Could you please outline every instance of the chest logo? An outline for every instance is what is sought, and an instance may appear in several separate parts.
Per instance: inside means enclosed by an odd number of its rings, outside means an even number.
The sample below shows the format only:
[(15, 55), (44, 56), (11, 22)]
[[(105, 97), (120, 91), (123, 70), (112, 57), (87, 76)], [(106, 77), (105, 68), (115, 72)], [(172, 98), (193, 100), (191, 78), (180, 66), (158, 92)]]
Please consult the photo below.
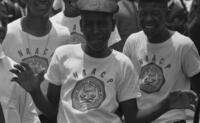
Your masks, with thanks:
[(151, 63), (149, 64), (148, 64), (142, 67), (139, 78), (140, 84), (140, 89), (145, 92), (148, 93), (152, 93), (157, 92), (161, 89), (165, 82), (164, 74), (163, 73), (162, 68), (155, 64), (156, 63)]
[(98, 108), (104, 100), (106, 96), (105, 92), (105, 88), (104, 83), (100, 80), (94, 77), (88, 77), (84, 79), (77, 82), (77, 84), (75, 86), (71, 96), (72, 98), (72, 107), (78, 110), (83, 112), (89, 110)]
[(48, 59), (47, 59), (43, 57), (38, 56), (34, 55), (36, 56), (33, 56), (22, 59), (23, 62), (28, 64), (31, 68), (33, 70), (34, 74), (37, 74), (44, 70), (47, 70), (48, 66)]

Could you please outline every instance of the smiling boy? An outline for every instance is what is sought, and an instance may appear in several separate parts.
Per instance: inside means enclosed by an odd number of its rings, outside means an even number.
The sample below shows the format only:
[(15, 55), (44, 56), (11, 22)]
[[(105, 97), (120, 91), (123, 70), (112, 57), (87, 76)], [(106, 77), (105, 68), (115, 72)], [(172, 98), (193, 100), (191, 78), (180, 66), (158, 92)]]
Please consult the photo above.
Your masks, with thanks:
[[(167, 0), (139, 0), (139, 19), (142, 29), (140, 32), (130, 35), (124, 47), (123, 52), (129, 57), (136, 68), (137, 72), (139, 76), (140, 88), (142, 95), (137, 101), (139, 109), (147, 109), (154, 106), (163, 101), (163, 100), (170, 92), (178, 90), (190, 90), (191, 85), (196, 88), (197, 95), (199, 91), (198, 81), (200, 80), (199, 71), (200, 73), (200, 58), (197, 50), (194, 44), (191, 39), (183, 35), (176, 31), (169, 30), (166, 26), (166, 16), (168, 8), (167, 7)], [(188, 115), (188, 110), (180, 109), (175, 109), (169, 111), (153, 121), (153, 123), (185, 123), (187, 119), (192, 121), (193, 117)]]

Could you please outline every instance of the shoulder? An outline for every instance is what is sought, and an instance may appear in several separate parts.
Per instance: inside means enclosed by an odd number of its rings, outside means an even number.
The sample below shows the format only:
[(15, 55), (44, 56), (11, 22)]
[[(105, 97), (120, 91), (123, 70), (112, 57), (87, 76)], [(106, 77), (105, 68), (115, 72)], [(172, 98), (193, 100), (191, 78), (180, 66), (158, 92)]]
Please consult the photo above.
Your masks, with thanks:
[(179, 33), (180, 32), (175, 32), (172, 37), (172, 41), (174, 45), (174, 46), (179, 47), (192, 47), (194, 44), (194, 42), (188, 37), (184, 35)]
[(56, 48), (54, 55), (56, 55), (60, 57), (60, 58), (68, 56), (66, 57), (68, 57), (73, 54), (77, 51), (79, 51), (77, 50), (81, 47), (79, 45), (81, 44), (65, 44), (67, 45), (62, 45)]
[(68, 28), (59, 24), (55, 23), (52, 22), (52, 28), (55, 29), (55, 32), (60, 35), (70, 35), (70, 32)]
[(117, 62), (123, 67), (128, 66), (132, 66), (131, 60), (124, 54), (118, 51), (114, 50), (113, 49), (113, 53)]
[(69, 39), (70, 35), (70, 32), (68, 28), (59, 24), (53, 23), (52, 24), (52, 28), (53, 32), (52, 30), (51, 32), (53, 36), (53, 39), (57, 41), (57, 42), (61, 42), (59, 41), (63, 42), (60, 44), (68, 44)]
[(58, 13), (50, 18), (51, 21), (54, 22), (59, 22), (64, 15), (62, 11)]
[(12, 22), (7, 25), (7, 30), (8, 32), (7, 31), (8, 35), (10, 33), (17, 33), (15, 32), (21, 29), (21, 18), (18, 19)]
[(127, 45), (131, 45), (131, 47), (138, 44), (139, 43), (143, 42), (141, 41), (146, 41), (144, 40), (146, 36), (145, 35), (143, 31), (138, 31), (140, 32), (133, 33), (128, 37), (125, 43), (125, 48)]

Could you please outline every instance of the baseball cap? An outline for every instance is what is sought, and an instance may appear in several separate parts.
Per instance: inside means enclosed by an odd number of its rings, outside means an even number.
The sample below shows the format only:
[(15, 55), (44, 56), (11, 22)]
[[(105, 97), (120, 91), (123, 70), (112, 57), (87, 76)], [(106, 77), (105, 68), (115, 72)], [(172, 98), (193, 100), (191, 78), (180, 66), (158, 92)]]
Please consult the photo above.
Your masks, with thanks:
[(77, 0), (77, 5), (78, 9), (84, 11), (84, 10), (87, 11), (93, 11), (102, 12), (111, 13), (115, 13), (117, 12), (119, 8), (117, 2), (117, 0)]

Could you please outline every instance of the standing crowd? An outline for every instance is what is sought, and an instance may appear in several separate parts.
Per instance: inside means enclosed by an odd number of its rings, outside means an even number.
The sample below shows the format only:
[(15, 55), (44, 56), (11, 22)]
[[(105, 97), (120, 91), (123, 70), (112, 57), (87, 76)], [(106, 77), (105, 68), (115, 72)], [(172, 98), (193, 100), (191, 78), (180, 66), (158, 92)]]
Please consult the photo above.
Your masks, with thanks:
[(199, 117), (200, 113), (200, 42), (200, 6), (200, 0), (0, 0), (0, 113), (0, 123), (200, 123)]

